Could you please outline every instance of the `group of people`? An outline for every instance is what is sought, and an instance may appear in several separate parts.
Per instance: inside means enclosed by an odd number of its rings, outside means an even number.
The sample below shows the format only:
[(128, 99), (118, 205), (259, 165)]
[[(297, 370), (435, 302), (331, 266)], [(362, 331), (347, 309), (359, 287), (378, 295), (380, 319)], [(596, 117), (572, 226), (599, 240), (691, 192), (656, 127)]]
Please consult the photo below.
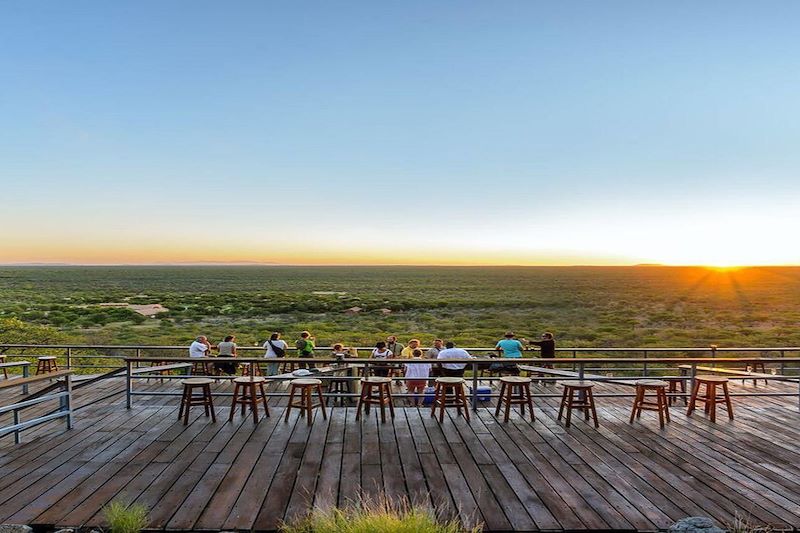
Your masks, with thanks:
[[(384, 341), (377, 342), (370, 356), (372, 373), (377, 376), (404, 375), (408, 394), (415, 394), (415, 404), (431, 379), (438, 377), (463, 377), (467, 362), (446, 362), (447, 360), (472, 359), (472, 355), (466, 350), (455, 346), (454, 342), (435, 339), (429, 348), (423, 349), (419, 339), (411, 339), (405, 347), (395, 336), (391, 335)], [(529, 341), (524, 338), (517, 338), (514, 332), (508, 331), (495, 345), (495, 356), (512, 359), (522, 358), (524, 351), (537, 347), (542, 358), (555, 358), (555, 340), (552, 333), (544, 332), (539, 341)], [(199, 336), (189, 347), (189, 357), (204, 357), (213, 355), (214, 348), (220, 358), (233, 358), (237, 356), (236, 336), (228, 335), (216, 346), (211, 344), (206, 336)], [(263, 345), (265, 358), (273, 360), (267, 364), (266, 375), (278, 375), (279, 364), (276, 359), (288, 356), (289, 346), (276, 331)], [(307, 331), (303, 331), (295, 343), (296, 356), (303, 359), (314, 359), (316, 346), (314, 337)], [(489, 364), (488, 370), (500, 373), (519, 374), (517, 365), (507, 361)], [(352, 348), (346, 348), (339, 342), (331, 347), (331, 357), (355, 357), (358, 353)], [(235, 374), (237, 366), (234, 362), (216, 362), (214, 366), (218, 373)], [(437, 360), (437, 363), (403, 363), (399, 361), (404, 359), (427, 360)], [(300, 368), (314, 368), (314, 362), (300, 363)]]

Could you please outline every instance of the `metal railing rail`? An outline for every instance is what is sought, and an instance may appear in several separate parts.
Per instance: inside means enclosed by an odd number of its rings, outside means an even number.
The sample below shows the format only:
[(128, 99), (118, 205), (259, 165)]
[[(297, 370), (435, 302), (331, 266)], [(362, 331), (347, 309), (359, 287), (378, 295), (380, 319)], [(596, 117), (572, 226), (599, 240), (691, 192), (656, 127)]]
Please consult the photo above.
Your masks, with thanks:
[[(586, 379), (597, 382), (617, 383), (652, 377), (652, 370), (629, 376), (598, 376), (589, 374), (587, 365), (602, 363), (666, 364), (660, 370), (667, 372), (679, 370), (676, 365), (690, 365), (689, 373), (661, 376), (684, 379), (691, 383), (686, 392), (671, 395), (685, 397), (692, 388), (700, 366), (713, 363), (721, 365), (755, 363), (772, 364), (776, 363), (795, 364), (800, 368), (800, 357), (763, 358), (759, 357), (713, 357), (675, 358), (659, 357), (655, 358), (530, 358), (502, 359), (492, 358), (448, 359), (446, 363), (462, 363), (469, 367), (472, 375), (464, 377), (471, 385), (471, 398), (473, 410), (478, 409), (479, 397), (498, 397), (497, 394), (479, 393), (478, 388), (480, 382), (497, 381), (502, 378), (480, 376), (481, 365), (501, 362), (509, 365), (531, 363), (559, 366), (576, 365), (575, 377), (540, 377), (534, 378), (545, 382), (575, 379)], [(135, 379), (152, 379), (181, 380), (187, 376), (168, 376), (147, 373), (145, 368), (140, 368), (141, 373), (133, 374), (134, 365), (144, 362), (159, 363), (163, 358), (138, 357), (126, 359), (126, 387), (127, 407), (131, 408), (133, 395), (180, 396), (182, 392), (148, 391), (134, 391), (133, 385)], [(341, 369), (348, 369), (348, 365), (363, 367), (368, 376), (370, 367), (389, 364), (430, 364), (432, 360), (426, 359), (379, 360), (360, 358), (316, 358), (312, 361), (316, 364), (344, 365)], [(750, 372), (735, 376), (730, 379), (798, 382), (797, 392), (738, 392), (731, 395), (744, 397), (769, 396), (782, 396), (797, 397), (800, 410), (800, 378), (783, 375)], [(310, 360), (306, 358), (288, 358), (272, 359), (245, 357), (238, 357), (233, 360), (238, 363), (264, 364), (269, 363), (285, 363), (307, 364)], [(219, 362), (217, 357), (192, 358), (188, 357), (170, 358), (176, 363)], [(358, 376), (347, 377), (315, 374), (315, 378), (323, 380), (339, 379), (360, 380)], [(264, 376), (270, 381), (288, 381), (296, 377), (290, 375)], [(595, 397), (633, 397), (634, 393), (601, 393)], [(326, 396), (358, 397), (355, 393), (331, 393)], [(546, 394), (538, 393), (533, 396), (547, 398), (558, 398), (562, 394)], [(268, 396), (287, 396), (288, 392), (267, 393)], [(392, 394), (399, 398), (411, 398), (414, 394)], [(216, 379), (232, 379), (237, 376), (212, 376)], [(231, 396), (231, 393), (215, 392), (215, 396)], [(406, 381), (407, 378), (395, 377), (393, 381)]]
[[(0, 383), (0, 389), (18, 385), (20, 381), (24, 381), (28, 384), (64, 377), (63, 381), (59, 381), (51, 387), (47, 387), (48, 391), (40, 391), (20, 401), (0, 407), (0, 414), (11, 412), (13, 416), (13, 424), (0, 428), (0, 437), (13, 433), (15, 443), (19, 444), (21, 440), (20, 433), (25, 430), (55, 419), (65, 418), (67, 429), (71, 429), (73, 424), (72, 395), (72, 385), (71, 376), (75, 372), (68, 370), (54, 372)], [(22, 422), (20, 412), (24, 409), (47, 401), (59, 399), (59, 407), (54, 411)], [(60, 392), (50, 392), (51, 388), (61, 388)]]

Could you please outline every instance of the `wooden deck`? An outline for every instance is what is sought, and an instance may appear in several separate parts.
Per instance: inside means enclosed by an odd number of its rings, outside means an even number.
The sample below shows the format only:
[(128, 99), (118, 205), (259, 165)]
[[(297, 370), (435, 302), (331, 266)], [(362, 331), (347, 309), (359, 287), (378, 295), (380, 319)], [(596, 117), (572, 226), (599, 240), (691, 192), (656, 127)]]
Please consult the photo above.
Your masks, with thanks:
[[(76, 392), (75, 429), (66, 432), (57, 422), (23, 433), (23, 444), (15, 446), (9, 436), (0, 441), (0, 523), (76, 526), (103, 524), (101, 506), (118, 495), (150, 507), (151, 528), (175, 530), (273, 530), (284, 520), (306, 513), (313, 506), (341, 505), (361, 494), (402, 496), (457, 513), (468, 523), (484, 523), (487, 530), (656, 530), (689, 515), (711, 516), (722, 525), (733, 521), (736, 512), (756, 522), (785, 528), (800, 525), (800, 418), (796, 398), (735, 398), (735, 422), (722, 416), (712, 425), (701, 412), (687, 419), (682, 405), (672, 408), (673, 422), (660, 431), (653, 413), (643, 413), (641, 422), (629, 425), (630, 399), (598, 398), (601, 428), (597, 430), (580, 420), (567, 429), (556, 421), (557, 400), (538, 398), (535, 423), (515, 415), (509, 423), (498, 422), (491, 411), (482, 406), (470, 424), (452, 414), (440, 425), (426, 409), (399, 408), (394, 422), (379, 423), (375, 414), (355, 422), (355, 408), (333, 408), (327, 422), (317, 413), (310, 427), (294, 413), (287, 424), (282, 419), (284, 399), (272, 399), (272, 416), (254, 424), (251, 418), (236, 416), (231, 424), (222, 398), (217, 400), (219, 421), (213, 424), (194, 409), (188, 427), (177, 421), (177, 397), (137, 397), (133, 409), (125, 410), (123, 394), (88, 406), (90, 402), (124, 386), (118, 378)], [(162, 390), (178, 386), (153, 380), (138, 387)], [(757, 390), (796, 390), (797, 384), (762, 385)], [(751, 383), (733, 382), (733, 391), (754, 390)], [(631, 390), (617, 386), (603, 385), (598, 392)], [(536, 392), (554, 392), (556, 387), (535, 386)]]

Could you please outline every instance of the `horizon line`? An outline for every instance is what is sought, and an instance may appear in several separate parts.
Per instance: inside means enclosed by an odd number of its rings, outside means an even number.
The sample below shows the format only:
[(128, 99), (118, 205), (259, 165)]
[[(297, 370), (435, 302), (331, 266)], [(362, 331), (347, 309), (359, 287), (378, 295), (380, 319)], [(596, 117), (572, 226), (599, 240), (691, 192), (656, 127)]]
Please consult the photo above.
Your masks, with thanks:
[(617, 267), (630, 268), (641, 268), (654, 267), (677, 268), (695, 267), (725, 269), (776, 267), (800, 267), (796, 264), (765, 264), (733, 265), (687, 264), (643, 263), (619, 264), (593, 264), (589, 263), (567, 264), (518, 264), (508, 263), (486, 264), (416, 264), (394, 263), (286, 263), (247, 261), (216, 262), (212, 261), (200, 261), (198, 262), (164, 262), (142, 263), (84, 263), (62, 262), (26, 262), (0, 263), (0, 267), (169, 267), (190, 267), (209, 266), (252, 267), (415, 267), (438, 268), (459, 267), (472, 268), (511, 267), (538, 268), (551, 268), (555, 267), (572, 268), (582, 267), (601, 268), (613, 268)]

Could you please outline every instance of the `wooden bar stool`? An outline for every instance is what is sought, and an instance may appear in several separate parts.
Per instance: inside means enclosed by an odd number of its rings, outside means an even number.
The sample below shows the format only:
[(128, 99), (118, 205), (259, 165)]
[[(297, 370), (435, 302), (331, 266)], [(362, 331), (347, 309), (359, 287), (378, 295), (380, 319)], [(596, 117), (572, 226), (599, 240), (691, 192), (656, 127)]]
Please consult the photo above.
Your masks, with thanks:
[[(642, 410), (657, 411), (659, 416), (659, 424), (662, 429), (665, 425), (665, 420), (670, 423), (670, 418), (668, 402), (666, 394), (667, 382), (659, 380), (639, 380), (635, 382), (636, 388), (636, 396), (634, 400), (631, 416), (629, 422), (633, 423), (634, 419), (640, 418)], [(655, 392), (655, 401), (647, 400), (646, 395), (648, 391)]]
[[(583, 409), (586, 421), (590, 421), (590, 413), (593, 419), (595, 427), (598, 428), (599, 426), (592, 390), (594, 383), (589, 381), (573, 380), (559, 382), (564, 388), (563, 394), (558, 416), (558, 420), (561, 420), (565, 407), (567, 411), (565, 427), (569, 427), (571, 422), (572, 409)], [(579, 396), (578, 399), (574, 398), (577, 392)]]
[(465, 382), (463, 378), (453, 377), (442, 377), (436, 379), (435, 384), (434, 398), (431, 411), (431, 416), (435, 418), (437, 406), (439, 409), (439, 422), (442, 423), (446, 407), (456, 407), (459, 415), (462, 415), (462, 407), (465, 419), (470, 423), (469, 406), (466, 398), (464, 386)]
[(252, 411), (254, 424), (258, 422), (258, 400), (262, 399), (266, 417), (270, 417), (266, 394), (264, 388), (265, 378), (261, 377), (239, 377), (233, 379), (234, 386), (234, 390), (229, 420), (232, 421), (237, 404), (241, 405), (241, 413), (243, 417), (246, 412), (248, 405)]
[(57, 358), (54, 356), (41, 356), (37, 358), (37, 368), (36, 375), (48, 373), (58, 371)]
[(210, 375), (208, 367), (208, 362), (204, 360), (202, 361), (193, 361), (192, 364), (191, 374), (196, 375)]
[(333, 402), (339, 401), (339, 405), (345, 405), (345, 401), (348, 405), (350, 402), (350, 398), (342, 394), (350, 394), (352, 391), (351, 380), (343, 377), (335, 377), (328, 382), (328, 392), (335, 395)]
[[(290, 381), (290, 391), (289, 400), (286, 411), (285, 420), (287, 423), (292, 406), (300, 409), (300, 416), (302, 417), (305, 410), (308, 424), (312, 425), (313, 411), (314, 407), (320, 407), (324, 419), (327, 419), (326, 408), (322, 391), (322, 383), (320, 379), (303, 378)], [(316, 391), (318, 395), (319, 403), (313, 403), (312, 396), (312, 391)], [(299, 391), (299, 401), (295, 403), (294, 398), (297, 391)]]
[(361, 392), (357, 406), (356, 421), (360, 418), (362, 407), (363, 405), (365, 414), (369, 414), (370, 405), (379, 405), (381, 412), (381, 421), (386, 422), (385, 408), (388, 405), (392, 419), (394, 416), (394, 412), (392, 396), (390, 388), (392, 380), (387, 377), (369, 377), (360, 379), (361, 388)]
[[(696, 376), (687, 412), (687, 416), (691, 415), (696, 406), (696, 402), (701, 401), (705, 403), (705, 407), (704, 411), (710, 415), (711, 422), (715, 422), (716, 406), (719, 400), (723, 401), (730, 420), (734, 419), (728, 387), (728, 378), (713, 376)], [(699, 392), (701, 385), (705, 385), (705, 394), (700, 397)], [(721, 395), (717, 395), (717, 386), (721, 387), (722, 391)]]
[(521, 416), (525, 417), (525, 408), (527, 404), (530, 411), (531, 421), (535, 421), (533, 403), (530, 388), (531, 378), (512, 376), (507, 376), (500, 379), (501, 384), (500, 395), (495, 412), (495, 416), (499, 416), (502, 405), (505, 404), (504, 422), (508, 422), (512, 405), (520, 405)]
[(245, 363), (240, 363), (241, 373), (242, 376), (250, 376), (251, 368), (255, 368), (254, 372), (255, 372), (254, 376), (263, 376), (260, 366), (260, 364), (256, 363), (251, 363), (243, 362)]
[(662, 379), (668, 382), (668, 404), (671, 405), (678, 400), (677, 393), (678, 395), (678, 386), (680, 389), (680, 393), (683, 394), (682, 398), (684, 405), (687, 405), (687, 400), (685, 395), (686, 391), (686, 378), (682, 377), (666, 377)]
[[(745, 366), (744, 370), (750, 372), (765, 374), (767, 373), (766, 371), (765, 364), (761, 361), (754, 361)], [(768, 385), (768, 382), (766, 378), (757, 378), (752, 378), (753, 384), (755, 387), (759, 379), (763, 379), (766, 385)], [(742, 380), (743, 384), (749, 377)]]
[[(205, 416), (211, 416), (213, 422), (216, 422), (215, 412), (210, 387), (213, 380), (206, 378), (190, 378), (182, 381), (183, 391), (178, 418), (179, 420), (183, 418), (184, 425), (188, 424), (189, 411), (191, 406), (196, 405), (202, 405), (205, 410)], [(193, 394), (194, 389), (199, 388), (201, 392), (200, 396)]]

